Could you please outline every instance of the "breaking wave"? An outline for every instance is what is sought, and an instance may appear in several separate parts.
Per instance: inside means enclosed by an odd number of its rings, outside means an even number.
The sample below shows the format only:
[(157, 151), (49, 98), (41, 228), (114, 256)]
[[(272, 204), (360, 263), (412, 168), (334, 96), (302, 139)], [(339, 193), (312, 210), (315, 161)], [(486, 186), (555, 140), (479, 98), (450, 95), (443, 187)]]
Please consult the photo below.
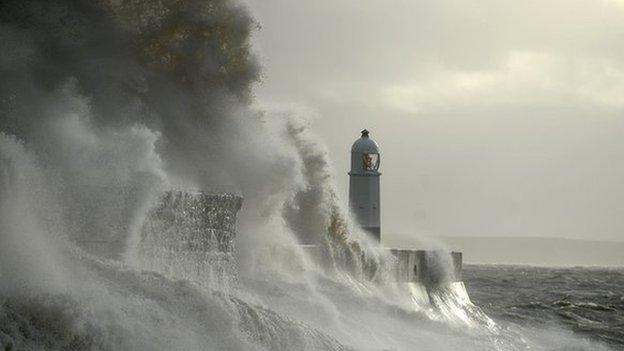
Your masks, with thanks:
[[(501, 328), (470, 301), (462, 283), (441, 284), (435, 288), (394, 283), (385, 267), (394, 258), (373, 244), (352, 225), (335, 191), (326, 151), (299, 119), (254, 109), (252, 89), (260, 73), (250, 48), (249, 35), (257, 25), (243, 7), (231, 1), (130, 0), (71, 1), (17, 0), (0, 3), (0, 150), (0, 345), (3, 349), (100, 350), (394, 350), (428, 349), (445, 350), (512, 350), (540, 346), (523, 333)], [(228, 191), (244, 196), (234, 236), (234, 216), (241, 204), (238, 195), (202, 197), (202, 192), (177, 193), (171, 189), (201, 189), (210, 193)], [(312, 238), (319, 252), (312, 254), (298, 244), (302, 237)], [(206, 241), (193, 242), (195, 232), (201, 232)], [(556, 334), (536, 340), (560, 338)]]

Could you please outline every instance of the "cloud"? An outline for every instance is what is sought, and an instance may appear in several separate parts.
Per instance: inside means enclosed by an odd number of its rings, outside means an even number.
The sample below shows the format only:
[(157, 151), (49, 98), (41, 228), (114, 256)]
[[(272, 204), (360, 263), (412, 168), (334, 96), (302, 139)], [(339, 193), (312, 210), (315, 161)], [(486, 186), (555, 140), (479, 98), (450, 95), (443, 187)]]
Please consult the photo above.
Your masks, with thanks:
[(508, 54), (506, 59), (500, 66), (485, 70), (459, 70), (437, 65), (428, 70), (432, 72), (424, 79), (415, 79), (410, 82), (391, 84), (381, 87), (378, 94), (382, 104), (388, 107), (412, 113), (451, 108), (473, 108), (477, 106), (506, 106), (510, 108), (519, 105), (583, 104), (609, 108), (624, 108), (624, 68), (611, 60), (595, 58), (572, 58), (554, 54), (529, 51), (513, 51)]
[[(480, 0), (468, 2), (445, 0), (362, 2), (356, 4), (323, 0), (299, 3), (285, 0), (250, 0), (263, 27), (256, 37), (256, 47), (264, 53), (265, 79), (257, 94), (261, 100), (298, 102), (317, 113), (313, 126), (327, 142), (339, 175), (348, 165), (348, 147), (360, 128), (367, 127), (382, 146), (384, 174), (384, 233), (413, 233), (405, 227), (452, 235), (471, 233), (494, 235), (538, 233), (576, 237), (620, 238), (624, 225), (607, 214), (622, 210), (620, 180), (624, 167), (612, 160), (621, 158), (624, 103), (624, 46), (618, 44), (624, 36), (624, 0), (554, 0), (542, 1)], [(346, 194), (347, 176), (338, 177)]]

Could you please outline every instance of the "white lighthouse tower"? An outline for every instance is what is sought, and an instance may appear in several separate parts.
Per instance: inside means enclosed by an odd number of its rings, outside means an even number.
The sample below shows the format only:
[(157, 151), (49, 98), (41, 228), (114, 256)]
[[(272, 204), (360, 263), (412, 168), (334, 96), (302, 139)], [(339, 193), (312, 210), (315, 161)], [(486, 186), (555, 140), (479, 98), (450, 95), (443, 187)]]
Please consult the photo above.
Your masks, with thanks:
[(379, 167), (380, 163), (379, 146), (369, 137), (369, 133), (366, 129), (361, 132), (362, 136), (354, 142), (351, 151), (351, 171), (348, 173), (350, 177), (349, 194), (349, 201), (351, 211), (362, 228), (370, 234), (375, 240), (380, 241), (380, 176)]

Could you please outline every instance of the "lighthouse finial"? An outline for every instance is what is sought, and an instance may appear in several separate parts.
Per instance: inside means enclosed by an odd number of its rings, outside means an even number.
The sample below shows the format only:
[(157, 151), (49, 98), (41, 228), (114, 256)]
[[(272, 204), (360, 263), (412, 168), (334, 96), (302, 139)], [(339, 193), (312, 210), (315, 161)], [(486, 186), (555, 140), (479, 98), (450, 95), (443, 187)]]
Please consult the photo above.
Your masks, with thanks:
[(362, 137), (369, 137), (369, 131), (366, 129), (365, 129), (361, 131)]

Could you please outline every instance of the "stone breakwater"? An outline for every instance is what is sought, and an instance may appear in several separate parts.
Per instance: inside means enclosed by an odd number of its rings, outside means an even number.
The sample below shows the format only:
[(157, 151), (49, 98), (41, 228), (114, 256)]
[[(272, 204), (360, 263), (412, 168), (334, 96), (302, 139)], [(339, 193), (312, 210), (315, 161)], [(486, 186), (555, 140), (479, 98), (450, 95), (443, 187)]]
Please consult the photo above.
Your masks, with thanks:
[(234, 239), (236, 235), (236, 216), (242, 205), (242, 196), (230, 194), (212, 194), (199, 191), (190, 191), (172, 190), (163, 194), (155, 205), (149, 212), (142, 227), (138, 258), (140, 266), (169, 276), (193, 280), (201, 284), (215, 283), (226, 284), (236, 277), (234, 258)]

